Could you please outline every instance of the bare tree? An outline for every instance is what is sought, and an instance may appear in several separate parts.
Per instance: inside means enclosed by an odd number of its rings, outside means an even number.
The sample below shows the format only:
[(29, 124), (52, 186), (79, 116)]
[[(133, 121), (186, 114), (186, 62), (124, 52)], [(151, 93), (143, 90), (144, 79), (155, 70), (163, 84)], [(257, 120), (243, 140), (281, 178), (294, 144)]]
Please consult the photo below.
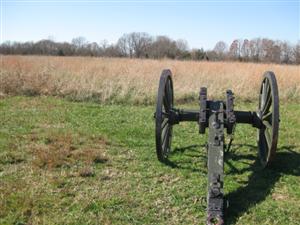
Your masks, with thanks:
[(296, 46), (295, 46), (293, 51), (294, 55), (295, 61), (296, 64), (300, 64), (300, 40)]
[(176, 46), (179, 51), (182, 52), (188, 51), (189, 48), (188, 45), (187, 41), (183, 39), (178, 39), (176, 42)]
[(259, 38), (255, 39), (252, 39), (249, 44), (249, 56), (251, 60), (257, 62), (259, 61), (260, 49), (260, 44), (261, 42)]
[(293, 55), (291, 46), (290, 45), (288, 42), (282, 42), (280, 47), (281, 51), (281, 61), (282, 63), (286, 63), (287, 64), (292, 62), (292, 55)]
[(89, 55), (92, 56), (99, 56), (100, 47), (99, 46), (96, 42), (93, 42), (89, 44), (88, 43), (87, 47), (89, 51)]
[(247, 39), (246, 38), (243, 42), (241, 49), (241, 57), (242, 57), (244, 61), (248, 61), (250, 56), (250, 41)]
[(262, 40), (262, 44), (261, 48), (263, 52), (261, 60), (265, 62), (270, 62), (271, 60), (272, 51), (273, 45), (274, 44), (273, 40), (272, 40), (265, 38), (263, 39)]
[(230, 46), (229, 53), (231, 58), (241, 60), (241, 53), (242, 45), (242, 41), (238, 39), (234, 40)]
[(191, 59), (194, 60), (201, 60), (205, 59), (206, 54), (205, 53), (203, 49), (202, 48), (200, 49), (192, 49), (191, 52)]
[(131, 58), (133, 55), (133, 49), (130, 47), (133, 46), (129, 43), (130, 41), (128, 35), (125, 35), (125, 34), (121, 37), (120, 37), (117, 43), (117, 48), (118, 48), (121, 55), (121, 56), (125, 56), (125, 57), (129, 56)]
[(134, 33), (125, 34), (119, 39), (117, 45), (120, 50), (120, 51), (124, 56), (128, 56), (132, 57), (134, 56), (138, 58), (142, 57), (146, 57), (147, 55), (148, 50), (152, 42), (152, 38), (149, 34), (142, 32), (132, 32)]
[(104, 50), (105, 49), (108, 47), (109, 47), (109, 45), (108, 41), (104, 39), (105, 40), (100, 41), (99, 46), (100, 48)]
[(272, 48), (271, 55), (271, 62), (276, 63), (280, 63), (280, 54), (281, 56), (280, 42), (275, 42)]
[(225, 57), (226, 51), (227, 53), (227, 48), (228, 48), (226, 43), (224, 41), (221, 41), (217, 42), (215, 46), (213, 51), (218, 55), (216, 56), (220, 59), (218, 60), (223, 60)]
[(120, 51), (118, 47), (114, 45), (112, 45), (112, 44), (108, 46), (104, 49), (103, 56), (108, 57), (123, 57), (123, 56)]
[(157, 36), (155, 40), (152, 44), (150, 48), (150, 56), (154, 58), (161, 58), (166, 57), (171, 58), (175, 58), (177, 53), (177, 49), (176, 42), (170, 39), (169, 37), (165, 36)]
[(149, 34), (145, 33), (134, 33), (136, 32), (130, 34), (131, 37), (134, 51), (135, 56), (138, 58), (147, 56), (148, 53), (147, 53), (150, 46), (152, 42), (152, 38)]
[(65, 42), (63, 44), (62, 42), (59, 46), (58, 55), (61, 56), (69, 56), (74, 55), (75, 51), (74, 53), (74, 46), (73, 48), (72, 44)]
[(47, 54), (52, 55), (56, 55), (58, 51), (58, 47), (55, 42), (54, 42), (50, 40), (41, 40), (34, 44), (35, 52), (38, 54), (44, 55)]
[(80, 37), (73, 38), (71, 43), (77, 48), (79, 49), (83, 47), (87, 44), (87, 41), (85, 37), (80, 36)]

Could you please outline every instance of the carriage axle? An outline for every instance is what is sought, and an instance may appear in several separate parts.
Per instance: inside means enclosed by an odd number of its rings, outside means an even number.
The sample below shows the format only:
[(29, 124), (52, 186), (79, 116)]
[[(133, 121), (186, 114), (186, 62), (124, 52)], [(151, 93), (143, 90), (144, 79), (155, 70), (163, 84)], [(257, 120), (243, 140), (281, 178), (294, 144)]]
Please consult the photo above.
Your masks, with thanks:
[[(170, 111), (170, 115), (168, 115), (170, 125), (180, 124), (178, 123), (182, 122), (193, 121), (198, 122), (199, 120), (199, 114), (200, 114), (199, 110), (189, 110), (172, 108)], [(240, 123), (249, 124), (259, 129), (263, 127), (263, 125), (256, 112), (248, 111), (234, 111), (234, 114), (236, 119), (236, 123)], [(227, 122), (226, 118), (224, 122), (225, 128), (227, 127)], [(208, 101), (208, 105), (209, 105), (213, 102), (209, 101)], [(208, 126), (208, 122), (206, 126), (207, 128)]]

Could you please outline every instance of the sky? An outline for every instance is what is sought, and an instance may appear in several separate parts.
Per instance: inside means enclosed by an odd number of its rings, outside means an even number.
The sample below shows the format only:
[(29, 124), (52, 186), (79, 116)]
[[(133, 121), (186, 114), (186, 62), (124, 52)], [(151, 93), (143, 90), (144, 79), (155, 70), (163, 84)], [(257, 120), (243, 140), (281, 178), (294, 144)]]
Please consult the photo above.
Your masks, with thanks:
[(300, 0), (260, 0), (214, 0), (210, 1), (206, 0), (114, 0), (77, 0), (73, 1), (67, 0), (0, 0), (1, 12), (1, 35), (0, 39), (1, 43), (5, 41), (36, 41), (50, 37), (56, 41), (70, 41), (75, 37), (82, 36), (91, 42), (100, 42), (105, 39), (110, 43), (115, 43), (124, 33), (137, 32), (146, 32), (152, 35), (166, 35), (173, 39), (185, 39), (188, 43), (190, 48), (197, 48), (212, 49), (217, 42), (222, 40), (229, 44), (235, 39), (248, 39), (263, 37), (278, 40), (286, 40), (293, 44), (300, 40)]

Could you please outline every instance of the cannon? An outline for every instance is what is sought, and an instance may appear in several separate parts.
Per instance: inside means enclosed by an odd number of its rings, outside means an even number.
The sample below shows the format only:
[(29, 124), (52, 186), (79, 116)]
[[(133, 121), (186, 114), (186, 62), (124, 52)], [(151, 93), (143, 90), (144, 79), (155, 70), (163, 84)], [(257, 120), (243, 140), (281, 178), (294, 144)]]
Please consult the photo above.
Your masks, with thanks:
[[(249, 124), (257, 129), (257, 135), (258, 155), (262, 168), (269, 166), (274, 160), (277, 147), (279, 124), (279, 100), (277, 83), (276, 78), (274, 73), (270, 71), (264, 72), (259, 93), (259, 101), (257, 111), (234, 111), (234, 95), (231, 90), (227, 90), (224, 100), (207, 100), (207, 88), (201, 86), (199, 96), (199, 110), (188, 110), (175, 108), (174, 103), (174, 96), (172, 74), (170, 70), (163, 70), (160, 78), (156, 106), (156, 110), (154, 114), (155, 122), (156, 153), (159, 161), (163, 163), (169, 162), (168, 156), (172, 150), (171, 146), (172, 140), (172, 130), (174, 125), (187, 121), (193, 121), (198, 123), (199, 127), (199, 133), (203, 135), (208, 127), (207, 156), (208, 177), (207, 198), (207, 213), (206, 224), (209, 225), (215, 224), (220, 225), (224, 224), (225, 218), (225, 210), (230, 200), (225, 199), (224, 192), (224, 155), (230, 148), (233, 139), (232, 137), (237, 123)], [(231, 136), (228, 143), (225, 143), (224, 132)]]

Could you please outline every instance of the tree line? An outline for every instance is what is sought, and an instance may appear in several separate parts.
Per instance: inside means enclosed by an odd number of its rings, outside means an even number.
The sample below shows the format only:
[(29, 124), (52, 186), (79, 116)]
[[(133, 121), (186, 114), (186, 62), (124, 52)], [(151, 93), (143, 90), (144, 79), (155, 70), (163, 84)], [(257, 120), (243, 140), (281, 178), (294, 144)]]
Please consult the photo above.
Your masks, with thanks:
[(234, 61), (257, 62), (275, 63), (296, 64), (300, 64), (300, 40), (297, 44), (293, 45), (285, 41), (273, 40), (265, 38), (245, 39), (236, 39), (229, 45), (220, 40), (215, 46), (213, 50), (204, 51), (203, 48), (199, 49), (189, 49), (187, 41), (182, 39), (178, 40), (174, 40), (166, 36), (157, 36), (155, 37), (143, 32), (133, 32), (125, 34), (118, 39), (117, 43), (113, 44), (108, 44), (107, 40), (99, 43), (93, 42), (89, 42), (83, 37), (79, 37), (72, 39), (71, 43), (67, 42), (57, 42), (47, 39), (34, 42), (5, 42), (0, 45), (0, 54), (11, 55), (44, 55), (67, 56), (84, 56), (107, 57), (154, 58), (155, 59), (166, 58), (184, 60), (199, 60), (222, 61)]

